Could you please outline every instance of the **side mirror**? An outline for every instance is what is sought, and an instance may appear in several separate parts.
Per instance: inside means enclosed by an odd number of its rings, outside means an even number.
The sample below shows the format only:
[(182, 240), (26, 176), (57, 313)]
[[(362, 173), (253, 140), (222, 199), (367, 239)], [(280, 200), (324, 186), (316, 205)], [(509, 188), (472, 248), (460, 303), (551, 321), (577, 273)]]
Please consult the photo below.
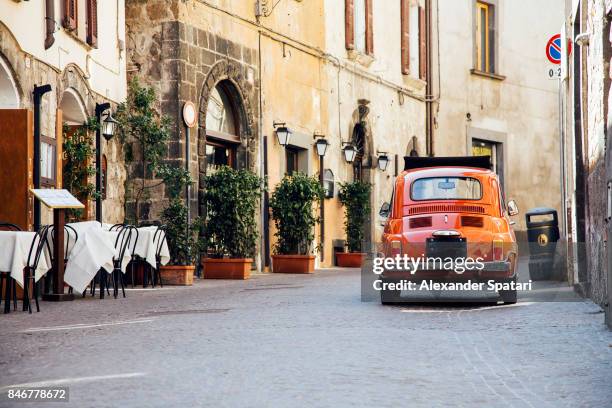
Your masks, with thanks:
[(507, 209), (509, 217), (510, 216), (514, 216), (518, 214), (519, 214), (519, 209), (515, 201), (514, 200), (510, 200), (507, 204)]
[(390, 213), (390, 209), (391, 209), (390, 205), (388, 202), (384, 202), (381, 207), (379, 211), (379, 215), (384, 218), (388, 218)]

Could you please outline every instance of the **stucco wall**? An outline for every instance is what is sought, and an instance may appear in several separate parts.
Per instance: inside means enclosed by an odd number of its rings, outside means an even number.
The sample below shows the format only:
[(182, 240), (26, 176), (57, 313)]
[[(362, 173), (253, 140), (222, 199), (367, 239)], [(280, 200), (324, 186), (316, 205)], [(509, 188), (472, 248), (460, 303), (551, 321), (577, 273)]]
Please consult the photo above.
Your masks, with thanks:
[(560, 209), (559, 127), (558, 122), (558, 82), (546, 79), (546, 71), (551, 65), (544, 54), (547, 39), (559, 32), (564, 12), (556, 0), (545, 0), (535, 3), (527, 0), (499, 1), (495, 9), (498, 14), (498, 74), (506, 76), (502, 81), (469, 73), (473, 66), (473, 27), (472, 23), (474, 2), (470, 0), (455, 1), (440, 0), (440, 48), (441, 96), (435, 140), (435, 156), (472, 154), (467, 136), (473, 127), (505, 138), (504, 148), (506, 195), (508, 199), (515, 199), (521, 211), (515, 229), (519, 231), (525, 229), (524, 212), (531, 208), (545, 206)]

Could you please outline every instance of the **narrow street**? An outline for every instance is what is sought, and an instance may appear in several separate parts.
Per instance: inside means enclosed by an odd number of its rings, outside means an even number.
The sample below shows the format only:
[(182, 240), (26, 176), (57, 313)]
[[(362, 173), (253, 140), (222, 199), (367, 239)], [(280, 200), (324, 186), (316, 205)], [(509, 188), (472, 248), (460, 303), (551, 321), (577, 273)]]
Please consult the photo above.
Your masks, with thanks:
[(130, 407), (203, 406), (207, 407), (374, 406), (451, 406), (524, 407), (606, 407), (612, 400), (612, 333), (605, 329), (599, 307), (588, 301), (564, 302), (520, 302), (513, 306), (463, 305), (420, 306), (416, 305), (389, 306), (360, 301), (360, 277), (358, 269), (323, 269), (312, 275), (257, 275), (249, 281), (197, 281), (193, 287), (168, 287), (152, 290), (129, 290), (127, 299), (85, 298), (62, 304), (43, 302), (40, 314), (11, 313), (0, 319), (0, 386), (4, 392), (0, 406), (35, 406), (5, 400), (8, 386), (69, 386), (69, 403), (47, 403), (43, 406), (106, 407)]

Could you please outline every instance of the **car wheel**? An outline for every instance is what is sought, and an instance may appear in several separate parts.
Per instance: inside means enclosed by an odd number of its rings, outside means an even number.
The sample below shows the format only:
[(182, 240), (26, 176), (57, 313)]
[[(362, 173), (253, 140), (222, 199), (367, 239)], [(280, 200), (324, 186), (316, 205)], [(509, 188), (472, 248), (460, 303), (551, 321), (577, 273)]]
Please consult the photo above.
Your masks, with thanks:
[(400, 302), (401, 302), (401, 293), (400, 291), (392, 290), (381, 290), (380, 292), (381, 300), (381, 304), (385, 305), (389, 305), (396, 304)]
[(517, 303), (517, 291), (515, 290), (510, 290), (508, 291), (500, 291), (499, 293), (502, 300), (504, 304), (513, 304)]

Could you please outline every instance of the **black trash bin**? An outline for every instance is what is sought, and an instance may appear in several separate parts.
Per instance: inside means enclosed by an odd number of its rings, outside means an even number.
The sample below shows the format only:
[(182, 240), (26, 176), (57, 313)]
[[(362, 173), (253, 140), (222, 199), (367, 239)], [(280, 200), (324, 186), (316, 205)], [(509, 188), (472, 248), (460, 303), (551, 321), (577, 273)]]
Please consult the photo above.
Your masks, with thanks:
[(526, 214), (526, 221), (530, 255), (529, 262), (530, 279), (535, 280), (550, 280), (553, 276), (553, 265), (557, 242), (560, 236), (558, 224), (558, 219), (557, 210), (550, 208), (536, 208), (529, 210)]

